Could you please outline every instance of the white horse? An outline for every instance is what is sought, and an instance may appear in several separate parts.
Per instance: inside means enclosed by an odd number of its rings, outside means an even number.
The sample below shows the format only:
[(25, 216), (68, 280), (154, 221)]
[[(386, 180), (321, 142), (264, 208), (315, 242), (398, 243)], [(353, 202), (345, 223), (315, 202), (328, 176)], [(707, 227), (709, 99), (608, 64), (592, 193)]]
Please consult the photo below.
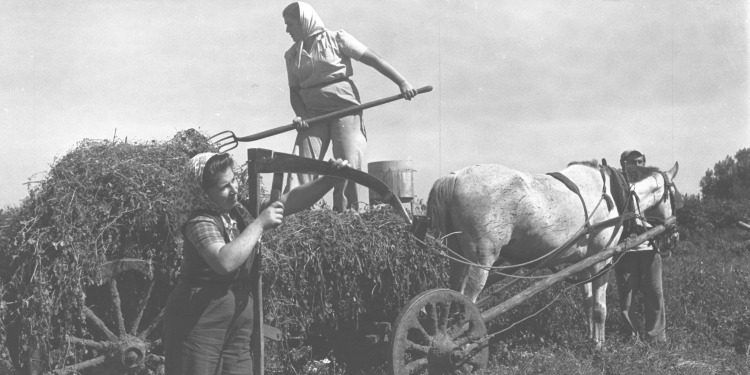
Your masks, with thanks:
[[(547, 267), (576, 262), (617, 244), (621, 233), (620, 228), (608, 227), (592, 232), (543, 261), (545, 255), (558, 249), (584, 227), (586, 221), (593, 225), (619, 216), (627, 203), (634, 200), (628, 193), (637, 197), (637, 213), (650, 219), (663, 220), (673, 215), (674, 199), (681, 199), (672, 182), (678, 171), (678, 164), (665, 173), (651, 167), (629, 167), (630, 185), (616, 183), (624, 180), (621, 172), (594, 162), (572, 163), (560, 172), (572, 182), (570, 187), (560, 180), (549, 175), (539, 175), (522, 172), (499, 165), (478, 165), (465, 168), (438, 179), (431, 189), (428, 201), (428, 212), (434, 229), (447, 238), (448, 247), (478, 267), (452, 260), (450, 268), (450, 287), (475, 301), (487, 283), (490, 267), (506, 262), (516, 266), (509, 274), (519, 268), (542, 264)], [(589, 318), (589, 336), (599, 348), (605, 339), (606, 298), (607, 279), (606, 275), (584, 285), (584, 299)], [(602, 262), (576, 276), (585, 278), (592, 277), (608, 263)], [(576, 186), (580, 194), (574, 192)]]

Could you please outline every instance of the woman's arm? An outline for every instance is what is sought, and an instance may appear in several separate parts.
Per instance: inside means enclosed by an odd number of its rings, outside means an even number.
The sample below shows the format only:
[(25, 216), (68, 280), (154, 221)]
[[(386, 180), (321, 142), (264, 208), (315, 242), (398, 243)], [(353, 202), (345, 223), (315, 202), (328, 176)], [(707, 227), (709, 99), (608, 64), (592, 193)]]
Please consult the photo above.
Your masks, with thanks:
[(274, 202), (260, 213), (259, 217), (249, 224), (242, 233), (230, 242), (224, 244), (217, 242), (207, 246), (201, 253), (203, 257), (211, 268), (216, 272), (220, 274), (227, 274), (235, 270), (245, 262), (252, 252), (262, 235), (264, 230), (271, 228), (281, 223), (283, 218), (284, 208), (282, 202)]
[(298, 131), (303, 130), (308, 128), (310, 126), (304, 120), (307, 116), (306, 106), (305, 106), (301, 96), (299, 93), (300, 88), (296, 87), (290, 86), (290, 102), (293, 109), (297, 117), (293, 118), (293, 123), (295, 124)]
[[(312, 206), (318, 201), (329, 191), (333, 188), (336, 183), (341, 181), (338, 177), (324, 176), (302, 185), (301, 185), (281, 196), (279, 200), (283, 205), (284, 209), (284, 215), (290, 215), (296, 213)], [(336, 169), (339, 169), (348, 166), (347, 160), (337, 159), (330, 161)]]
[(385, 60), (369, 49), (367, 49), (361, 57), (360, 62), (372, 67), (398, 85), (400, 91), (408, 101), (409, 100), (418, 94), (417, 92), (397, 70)]
[(299, 92), (300, 88), (298, 87), (290, 86), (290, 102), (293, 109), (296, 115), (303, 118), (307, 115), (307, 111), (301, 96)]

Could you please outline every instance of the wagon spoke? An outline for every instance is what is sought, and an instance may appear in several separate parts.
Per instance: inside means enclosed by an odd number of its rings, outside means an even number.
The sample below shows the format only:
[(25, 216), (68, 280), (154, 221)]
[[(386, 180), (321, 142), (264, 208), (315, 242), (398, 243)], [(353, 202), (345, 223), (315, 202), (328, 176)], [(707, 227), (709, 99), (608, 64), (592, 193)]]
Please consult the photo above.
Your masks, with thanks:
[(475, 340), (473, 337), (469, 336), (464, 336), (454, 340), (454, 344), (458, 347), (461, 347)]
[(151, 295), (153, 288), (157, 279), (153, 278), (150, 282), (145, 294), (139, 301), (137, 308), (135, 317), (131, 324), (132, 324), (129, 331), (130, 335), (136, 335), (141, 320)]
[(149, 354), (146, 360), (147, 363), (158, 364), (162, 364), (165, 362), (165, 358), (162, 356), (155, 355), (153, 354)]
[(425, 355), (429, 353), (430, 347), (425, 345), (422, 345), (409, 341), (405, 344), (407, 345), (405, 349)]
[(414, 371), (422, 371), (427, 369), (428, 362), (426, 358), (421, 358), (419, 359), (407, 364), (404, 368), (406, 370), (406, 374), (412, 374), (416, 372)]
[(149, 349), (151, 349), (160, 345), (162, 341), (162, 339), (161, 338), (154, 340), (155, 341), (149, 343)]
[[(447, 289), (437, 289), (424, 292), (412, 298), (396, 319), (396, 327), (393, 334), (391, 372), (396, 375), (404, 375), (423, 374), (435, 371), (442, 372), (449, 371), (450, 363), (454, 363), (456, 353), (462, 358), (459, 364), (465, 365), (471, 359), (471, 364), (477, 367), (486, 367), (488, 352), (488, 346), (479, 346), (477, 341), (486, 337), (486, 327), (478, 309), (467, 297), (455, 291)], [(453, 340), (458, 337), (458, 343)]]
[(95, 367), (100, 365), (104, 363), (106, 359), (106, 356), (102, 355), (92, 359), (72, 365), (63, 368), (52, 373), (57, 374), (70, 374), (71, 372), (75, 372)]
[(158, 325), (161, 322), (165, 312), (166, 307), (161, 309), (161, 310), (158, 314), (146, 328), (137, 335), (141, 339), (145, 339)]
[(118, 336), (122, 336), (126, 333), (124, 320), (122, 310), (120, 295), (117, 286), (117, 282), (115, 278), (111, 278), (109, 284), (110, 294), (112, 298), (114, 312), (117, 325), (118, 332)]
[(437, 306), (430, 304), (426, 304), (425, 307), (426, 319), (425, 323), (427, 323), (426, 330), (436, 335), (438, 327), (437, 328), (438, 317)]
[(94, 349), (103, 350), (110, 350), (117, 345), (110, 342), (101, 342), (93, 340), (87, 339), (83, 339), (78, 337), (72, 336), (67, 336), (67, 341), (70, 343), (79, 345)]
[(110, 341), (117, 341), (118, 337), (108, 329), (103, 321), (90, 309), (86, 306), (83, 306), (83, 311), (85, 315), (89, 322), (99, 329), (103, 334), (105, 334)]
[(449, 302), (447, 303), (440, 303), (438, 309), (438, 329), (440, 333), (446, 333), (447, 324), (449, 316), (449, 312), (451, 303)]
[(464, 335), (470, 328), (470, 323), (469, 325), (470, 320), (468, 318), (464, 318), (457, 324), (451, 327), (451, 329), (449, 332), (450, 337), (455, 340), (455, 339)]
[(432, 337), (424, 328), (419, 321), (415, 321), (414, 324), (410, 324), (409, 330), (410, 334), (412, 332), (416, 332), (416, 333), (424, 344), (428, 344), (432, 342)]
[(472, 356), (467, 362), (466, 364), (471, 366), (472, 370), (472, 371), (481, 368), (483, 365), (483, 359), (481, 359), (477, 354), (476, 356)]

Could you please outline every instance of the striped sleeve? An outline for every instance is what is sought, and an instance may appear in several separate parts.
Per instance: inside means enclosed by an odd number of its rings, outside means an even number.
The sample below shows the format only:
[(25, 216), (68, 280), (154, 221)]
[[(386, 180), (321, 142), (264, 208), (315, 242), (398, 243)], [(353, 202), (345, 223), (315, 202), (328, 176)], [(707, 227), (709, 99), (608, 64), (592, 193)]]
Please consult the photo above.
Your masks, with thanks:
[(186, 237), (195, 247), (198, 252), (202, 253), (211, 245), (218, 243), (224, 245), (225, 242), (221, 232), (214, 220), (205, 216), (199, 216), (186, 223), (185, 228), (185, 233)]

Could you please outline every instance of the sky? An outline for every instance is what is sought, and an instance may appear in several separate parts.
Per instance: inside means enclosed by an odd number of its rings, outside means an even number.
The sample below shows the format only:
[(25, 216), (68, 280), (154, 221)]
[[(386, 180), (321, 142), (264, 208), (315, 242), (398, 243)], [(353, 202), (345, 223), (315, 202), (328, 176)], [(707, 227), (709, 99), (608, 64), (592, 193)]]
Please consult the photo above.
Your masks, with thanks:
[[(681, 167), (675, 182), (683, 193), (698, 194), (700, 178), (717, 162), (750, 145), (749, 103), (748, 6), (744, 0), (582, 0), (578, 1), (432, 0), (310, 1), (329, 29), (344, 29), (390, 63), (416, 87), (433, 86), (433, 92), (364, 111), (368, 138), (367, 161), (412, 160), (416, 198), (426, 200), (431, 184), (439, 177), (471, 164), (496, 163), (536, 174), (562, 170), (568, 162), (604, 158), (616, 166), (621, 150), (638, 149), (647, 155), (647, 164), (667, 170), (677, 161)], [(42, 180), (52, 164), (83, 139), (166, 141), (178, 131), (194, 128), (209, 135), (230, 129), (240, 137), (291, 123), (292, 114), (283, 56), (292, 43), (280, 14), (289, 1), (104, 0), (0, 0), (0, 137), (5, 143), (0, 149), (0, 207), (15, 206), (28, 194), (28, 182)], [(370, 67), (354, 61), (354, 80), (366, 102), (399, 93), (396, 85)], [(231, 153), (239, 160), (246, 160), (245, 148), (256, 147), (291, 153), (294, 131), (240, 146)]]

